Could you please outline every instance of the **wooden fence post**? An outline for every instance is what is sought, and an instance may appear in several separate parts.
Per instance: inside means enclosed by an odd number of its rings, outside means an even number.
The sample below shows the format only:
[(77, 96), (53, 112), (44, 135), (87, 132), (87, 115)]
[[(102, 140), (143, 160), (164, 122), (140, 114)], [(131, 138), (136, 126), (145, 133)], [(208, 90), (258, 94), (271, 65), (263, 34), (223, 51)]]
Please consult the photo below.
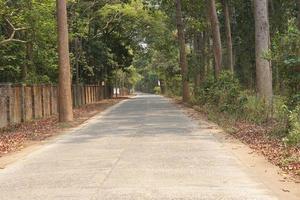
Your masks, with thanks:
[(25, 86), (26, 85), (22, 84), (20, 86), (20, 99), (21, 103), (20, 101), (21, 118), (21, 122), (25, 122), (26, 120), (26, 107), (25, 109), (26, 104), (25, 93)]
[(12, 110), (11, 106), (12, 108), (11, 103), (12, 90), (11, 86), (12, 88), (11, 84), (8, 84), (7, 89), (7, 94), (8, 92), (7, 97), (7, 117), (8, 123), (11, 123), (12, 119), (11, 118), (11, 110)]
[(97, 95), (96, 94), (97, 98), (97, 103), (100, 99), (100, 94), (99, 87), (101, 86), (97, 85), (96, 87), (96, 91)]
[(32, 101), (32, 118), (35, 119), (36, 118), (36, 114), (35, 101), (35, 85), (31, 85), (31, 89)]
[(10, 84), (1, 84), (0, 87), (0, 113), (1, 111), (0, 120), (0, 128), (4, 127), (8, 125), (10, 120), (10, 112), (9, 95), (9, 90)]
[(50, 116), (53, 115), (53, 109), (52, 111), (53, 102), (53, 98), (52, 100), (53, 96), (53, 88), (51, 83), (49, 86), (49, 100), (50, 108), (48, 109), (50, 109), (49, 113), (50, 111)]
[(42, 115), (42, 119), (44, 116), (44, 85), (41, 85), (41, 103)]

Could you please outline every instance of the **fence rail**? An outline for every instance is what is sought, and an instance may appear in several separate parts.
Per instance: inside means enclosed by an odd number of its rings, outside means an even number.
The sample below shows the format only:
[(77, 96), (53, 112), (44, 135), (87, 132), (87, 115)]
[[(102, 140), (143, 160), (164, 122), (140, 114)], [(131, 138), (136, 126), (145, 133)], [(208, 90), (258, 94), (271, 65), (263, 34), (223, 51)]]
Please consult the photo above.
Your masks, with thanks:
[[(21, 84), (17, 85), (13, 84), (0, 84), (0, 128), (2, 128), (9, 125), (42, 118), (48, 117), (52, 115), (56, 115), (58, 112), (58, 90), (57, 86), (53, 85), (27, 85)], [(72, 85), (72, 91), (73, 107), (79, 107), (83, 105), (90, 104), (97, 102), (101, 100), (109, 97), (108, 89), (103, 86), (99, 85)], [(122, 89), (122, 95), (127, 95), (128, 93), (127, 89)]]

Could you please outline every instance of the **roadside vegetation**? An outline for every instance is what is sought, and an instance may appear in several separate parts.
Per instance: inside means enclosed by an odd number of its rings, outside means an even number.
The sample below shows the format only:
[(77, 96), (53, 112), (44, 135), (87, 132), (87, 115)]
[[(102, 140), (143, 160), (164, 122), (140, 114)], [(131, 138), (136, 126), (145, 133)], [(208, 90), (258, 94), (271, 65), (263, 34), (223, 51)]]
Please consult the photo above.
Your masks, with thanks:
[(213, 79), (206, 80), (192, 98), (189, 105), (206, 116), (208, 119), (217, 123), (223, 127), (230, 133), (251, 147), (264, 155), (271, 162), (279, 166), (283, 169), (296, 175), (300, 175), (300, 125), (300, 120), (299, 103), (292, 98), (290, 99), (281, 95), (274, 96), (272, 104), (268, 104), (262, 99), (257, 96), (253, 91), (243, 89), (239, 83), (238, 79), (234, 77), (231, 73), (223, 72), (217, 81)]

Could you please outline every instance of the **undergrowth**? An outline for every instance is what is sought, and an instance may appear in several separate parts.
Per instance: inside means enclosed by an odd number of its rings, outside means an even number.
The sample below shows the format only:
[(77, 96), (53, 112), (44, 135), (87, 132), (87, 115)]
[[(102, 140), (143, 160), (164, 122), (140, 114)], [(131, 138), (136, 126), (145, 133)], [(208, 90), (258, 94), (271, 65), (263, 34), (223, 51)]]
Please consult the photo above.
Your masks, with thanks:
[(223, 72), (217, 80), (211, 77), (205, 80), (201, 87), (196, 90), (191, 102), (194, 105), (199, 105), (207, 115), (209, 119), (217, 122), (222, 125), (234, 124), (237, 121), (242, 121), (260, 125), (267, 125), (273, 127), (269, 134), (270, 137), (275, 137), (281, 139), (285, 145), (300, 146), (300, 101), (293, 98), (289, 98), (278, 96), (274, 96), (272, 103), (265, 102), (262, 98), (260, 98), (252, 91), (243, 90), (239, 83), (238, 79), (228, 72)]

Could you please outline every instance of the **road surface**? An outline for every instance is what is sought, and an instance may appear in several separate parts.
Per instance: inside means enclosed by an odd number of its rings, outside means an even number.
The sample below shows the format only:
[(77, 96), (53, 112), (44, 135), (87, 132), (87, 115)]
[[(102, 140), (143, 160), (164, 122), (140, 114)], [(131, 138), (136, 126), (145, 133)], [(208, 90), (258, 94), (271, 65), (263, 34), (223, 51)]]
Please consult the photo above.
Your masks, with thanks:
[(180, 199), (184, 200), (195, 199), (232, 199), (241, 200), (245, 199), (270, 200), (277, 199), (268, 188), (248, 171), (231, 152), (226, 150), (220, 142), (206, 129), (201, 130), (201, 125), (190, 119), (177, 107), (164, 98), (153, 95), (138, 95), (137, 97), (126, 101), (113, 107), (107, 113), (96, 116), (85, 125), (69, 134), (60, 137), (5, 168), (0, 171), (0, 200), (33, 200), (37, 199), (45, 200), (52, 199), (71, 200), (99, 199), (124, 200), (155, 199), (163, 200)]

